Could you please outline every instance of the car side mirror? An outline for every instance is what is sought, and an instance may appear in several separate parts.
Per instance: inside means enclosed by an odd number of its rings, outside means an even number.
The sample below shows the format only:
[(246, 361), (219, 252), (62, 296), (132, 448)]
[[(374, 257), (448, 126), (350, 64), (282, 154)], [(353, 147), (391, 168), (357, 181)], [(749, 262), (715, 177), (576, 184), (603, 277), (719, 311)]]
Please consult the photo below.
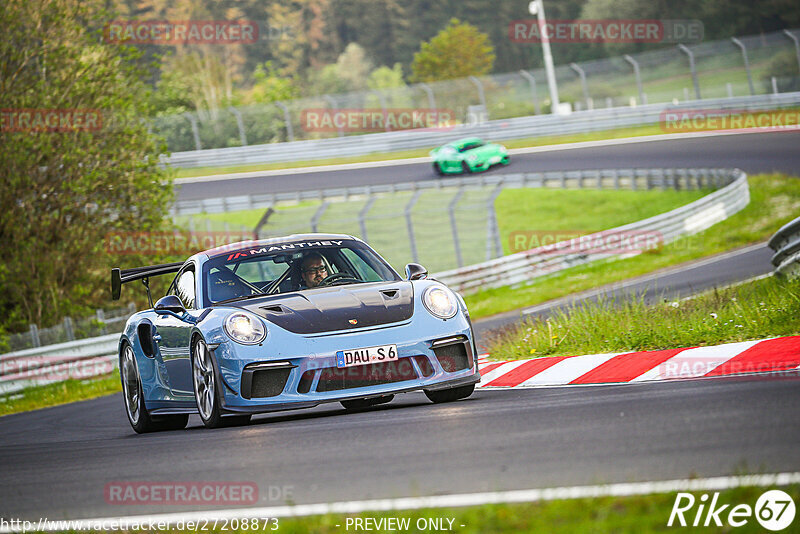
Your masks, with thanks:
[(406, 278), (409, 280), (421, 280), (427, 278), (428, 273), (427, 269), (423, 266), (419, 264), (415, 263), (408, 263), (405, 267)]
[(187, 312), (179, 297), (175, 295), (167, 295), (157, 301), (154, 307), (154, 311), (157, 313), (166, 313), (170, 312), (178, 314)]

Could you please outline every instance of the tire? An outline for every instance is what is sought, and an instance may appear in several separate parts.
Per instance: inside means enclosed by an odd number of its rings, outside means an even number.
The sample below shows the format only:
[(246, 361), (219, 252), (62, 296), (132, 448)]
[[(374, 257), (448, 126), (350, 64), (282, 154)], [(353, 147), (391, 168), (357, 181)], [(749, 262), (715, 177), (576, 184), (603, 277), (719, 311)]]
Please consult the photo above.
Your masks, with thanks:
[(394, 397), (394, 394), (384, 396), (365, 399), (359, 399), (340, 401), (340, 402), (345, 409), (349, 411), (362, 410), (377, 405), (388, 403), (392, 401)]
[(161, 416), (151, 416), (145, 405), (142, 386), (133, 350), (129, 343), (125, 343), (120, 358), (120, 371), (126, 414), (131, 425), (135, 432), (142, 433), (165, 430), (176, 430), (185, 428), (188, 422), (188, 414)]
[(191, 359), (193, 390), (198, 412), (205, 427), (210, 428), (219, 428), (225, 426), (222, 415), (219, 398), (219, 383), (212, 356), (205, 342), (201, 337), (196, 337), (192, 344)]
[(439, 176), (444, 176), (445, 174), (441, 168), (440, 164), (434, 161), (433, 166), (434, 172)]
[(441, 390), (429, 391), (423, 391), (428, 398), (428, 399), (435, 403), (441, 403), (450, 402), (469, 397), (473, 392), (475, 387), (474, 383), (470, 385)]
[(462, 161), (462, 172), (465, 174), (470, 174), (473, 172), (469, 165), (468, 165), (466, 161)]

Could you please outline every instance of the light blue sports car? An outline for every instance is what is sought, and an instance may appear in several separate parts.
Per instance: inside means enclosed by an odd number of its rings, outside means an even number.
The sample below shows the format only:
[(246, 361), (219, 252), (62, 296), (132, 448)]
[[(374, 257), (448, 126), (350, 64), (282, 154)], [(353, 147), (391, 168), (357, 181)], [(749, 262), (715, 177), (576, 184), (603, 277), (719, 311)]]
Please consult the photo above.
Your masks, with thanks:
[[(449, 402), (470, 396), (480, 378), (471, 323), (464, 299), (441, 283), (427, 278), (427, 270), (415, 263), (407, 264), (405, 280), (365, 242), (348, 235), (308, 234), (228, 245), (196, 254), (180, 263), (111, 271), (112, 298), (119, 299), (122, 284), (141, 279), (146, 286), (152, 309), (135, 313), (128, 319), (119, 343), (120, 372), (127, 416), (135, 432), (185, 428), (189, 414), (198, 413), (207, 428), (246, 423), (254, 413), (310, 407), (326, 402), (340, 402), (347, 409), (361, 409), (391, 401), (396, 393), (422, 390), (432, 402)], [(177, 273), (165, 296), (152, 305), (149, 277)]]

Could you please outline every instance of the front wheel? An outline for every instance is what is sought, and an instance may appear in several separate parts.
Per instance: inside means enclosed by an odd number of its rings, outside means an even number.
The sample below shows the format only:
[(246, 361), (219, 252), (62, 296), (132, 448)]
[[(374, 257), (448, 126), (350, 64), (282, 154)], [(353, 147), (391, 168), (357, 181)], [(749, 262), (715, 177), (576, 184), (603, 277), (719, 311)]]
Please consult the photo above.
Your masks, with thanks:
[(424, 392), (428, 399), (435, 403), (441, 403), (450, 402), (469, 397), (473, 392), (476, 384), (470, 384), (470, 385), (441, 390), (435, 390), (431, 391), (425, 390)]
[(442, 169), (440, 164), (434, 161), (433, 165), (433, 169), (435, 173), (439, 176), (444, 176), (444, 172)]
[(163, 430), (175, 430), (185, 428), (188, 422), (188, 414), (181, 415), (151, 416), (146, 407), (139, 373), (132, 347), (126, 341), (121, 356), (120, 371), (126, 414), (133, 429), (138, 433), (144, 433)]
[(462, 171), (464, 174), (468, 174), (472, 173), (472, 168), (468, 165), (466, 161), (462, 161)]
[(192, 370), (194, 394), (199, 414), (204, 425), (208, 428), (215, 428), (223, 426), (221, 411), (217, 396), (218, 383), (211, 354), (204, 340), (198, 337), (193, 344), (192, 357)]

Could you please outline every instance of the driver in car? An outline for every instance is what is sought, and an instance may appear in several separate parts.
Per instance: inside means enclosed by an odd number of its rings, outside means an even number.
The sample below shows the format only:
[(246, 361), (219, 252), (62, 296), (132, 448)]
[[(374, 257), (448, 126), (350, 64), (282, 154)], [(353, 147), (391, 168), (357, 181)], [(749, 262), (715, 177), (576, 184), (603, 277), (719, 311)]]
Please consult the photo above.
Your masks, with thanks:
[(322, 280), (328, 277), (328, 272), (322, 256), (318, 253), (311, 253), (304, 258), (301, 265), (301, 277), (307, 288), (313, 288), (318, 286)]

